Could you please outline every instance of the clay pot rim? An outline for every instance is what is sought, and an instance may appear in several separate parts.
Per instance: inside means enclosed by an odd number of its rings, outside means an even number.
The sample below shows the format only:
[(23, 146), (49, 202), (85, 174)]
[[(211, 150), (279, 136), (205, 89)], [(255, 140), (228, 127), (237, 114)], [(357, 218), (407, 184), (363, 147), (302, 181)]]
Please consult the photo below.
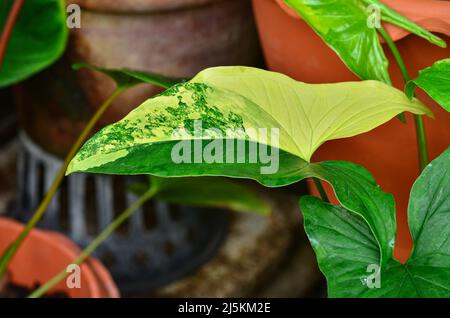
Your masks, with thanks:
[[(401, 13), (412, 21), (429, 31), (443, 34), (450, 37), (450, 1), (430, 0), (380, 0), (395, 10)], [(395, 42), (411, 34), (410, 32), (389, 23), (382, 23), (386, 25), (386, 29)], [(299, 15), (282, 0), (273, 0), (281, 7), (286, 14), (295, 19), (302, 19)]]
[[(118, 289), (109, 273), (103, 265), (98, 260), (91, 258), (83, 264), (83, 274), (89, 284), (87, 288), (91, 298), (100, 298), (105, 297), (116, 298), (120, 297)], [(76, 259), (80, 252), (78, 246), (62, 234), (46, 230), (33, 229), (27, 238), (27, 240), (33, 239), (41, 244), (45, 244), (50, 246), (70, 259)], [(18, 234), (23, 230), (24, 225), (12, 219), (0, 217), (0, 228), (8, 228), (17, 233)]]
[(204, 6), (209, 4), (219, 2), (225, 0), (165, 0), (166, 4), (161, 4), (161, 1), (149, 0), (140, 0), (139, 3), (133, 3), (134, 0), (121, 0), (122, 1), (118, 6), (116, 0), (68, 0), (68, 4), (77, 4), (84, 10), (107, 13), (122, 14), (134, 14), (157, 13), (164, 13), (164, 12), (180, 10)]

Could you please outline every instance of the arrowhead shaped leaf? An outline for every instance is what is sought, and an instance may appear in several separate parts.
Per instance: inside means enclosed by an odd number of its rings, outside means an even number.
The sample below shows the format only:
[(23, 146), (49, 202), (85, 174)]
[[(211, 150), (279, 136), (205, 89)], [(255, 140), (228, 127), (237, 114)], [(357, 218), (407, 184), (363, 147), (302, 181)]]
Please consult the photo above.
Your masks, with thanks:
[(156, 200), (174, 204), (198, 206), (225, 208), (238, 212), (251, 212), (267, 216), (270, 212), (270, 206), (257, 192), (247, 187), (226, 178), (214, 177), (204, 177), (164, 178), (149, 176), (150, 184), (139, 182), (133, 183), (128, 186), (129, 190), (138, 196), (142, 196), (149, 188), (151, 184), (155, 185), (158, 190), (155, 196)]
[(204, 206), (230, 209), (239, 212), (251, 212), (263, 215), (269, 215), (270, 211), (270, 206), (260, 195), (248, 187), (224, 178), (211, 177), (183, 178), (164, 178), (152, 177), (152, 182), (157, 182), (159, 191), (156, 196), (156, 200), (177, 204), (200, 206)]
[[(405, 265), (399, 263), (391, 257), (382, 263), (380, 251), (383, 247), (373, 234), (376, 229), (364, 218), (344, 208), (331, 205), (313, 197), (302, 197), (300, 204), (305, 220), (305, 229), (317, 256), (320, 268), (327, 278), (329, 297), (450, 297), (450, 292), (450, 148), (428, 166), (417, 180), (412, 189), (409, 208), (409, 223), (414, 242), (414, 249), (410, 258)], [(390, 205), (388, 198), (378, 197), (373, 199), (380, 205)], [(380, 288), (373, 284), (372, 276), (379, 273)], [(389, 209), (389, 215), (384, 215), (388, 219), (394, 218), (394, 211)], [(372, 271), (369, 266), (379, 266), (380, 271)], [(387, 244), (392, 247), (393, 242)]]
[[(387, 261), (392, 256), (392, 243), (395, 238), (394, 202), (391, 196), (384, 193), (377, 187), (370, 173), (353, 164), (336, 162), (308, 163), (309, 158), (317, 147), (327, 140), (351, 136), (371, 129), (406, 110), (421, 114), (430, 112), (416, 100), (411, 101), (401, 92), (385, 84), (373, 81), (337, 84), (311, 85), (297, 82), (279, 74), (245, 67), (212, 68), (202, 72), (190, 82), (176, 85), (165, 92), (147, 101), (119, 122), (103, 129), (86, 143), (70, 164), (68, 174), (76, 171), (113, 174), (148, 174), (164, 177), (222, 176), (254, 179), (267, 186), (284, 186), (309, 177), (317, 177), (331, 183), (341, 204), (349, 210), (362, 216), (370, 226), (376, 241), (380, 243), (381, 263)], [(269, 147), (274, 155), (272, 163), (277, 169), (265, 174), (261, 168), (267, 168), (267, 162), (251, 162), (250, 157)], [(279, 143), (268, 137), (262, 140), (250, 129), (262, 127), (279, 129)], [(202, 156), (211, 145), (218, 145), (223, 151), (210, 162), (206, 162)], [(183, 162), (174, 162), (173, 149), (183, 149)], [(238, 142), (244, 142), (246, 151), (239, 157), (235, 149)], [(225, 133), (229, 129), (241, 132), (228, 138)], [(173, 134), (182, 127), (190, 134)], [(200, 121), (203, 127), (196, 127), (196, 121)]]
[[(410, 100), (400, 91), (382, 83), (374, 81), (314, 85), (297, 82), (281, 74), (245, 67), (219, 67), (203, 71), (189, 82), (176, 85), (159, 95), (148, 100), (119, 122), (103, 129), (87, 142), (70, 164), (68, 172), (81, 171), (112, 173), (150, 173), (163, 175), (195, 175), (204, 174), (221, 175), (226, 166), (230, 176), (253, 178), (268, 185), (279, 186), (297, 181), (298, 173), (319, 146), (328, 140), (353, 136), (370, 130), (384, 123), (400, 113), (408, 111), (418, 114), (431, 114), (429, 110), (417, 100)], [(271, 140), (276, 138), (268, 133), (262, 144), (279, 149), (283, 163), (275, 174), (260, 174), (259, 165), (247, 162), (248, 171), (241, 170), (241, 165), (223, 165), (228, 160), (217, 160), (223, 163), (211, 165), (193, 162), (186, 171), (186, 165), (173, 165), (171, 148), (181, 140), (197, 140), (196, 146), (201, 151), (211, 139), (227, 139), (226, 132), (233, 129), (232, 139), (244, 140), (251, 145), (261, 142), (255, 132), (259, 128), (279, 129), (279, 144), (272, 144)], [(189, 134), (175, 136), (182, 128)], [(198, 121), (202, 127), (195, 127)], [(223, 151), (223, 158), (228, 155)]]
[(369, 18), (372, 13), (368, 10), (370, 5), (377, 5), (381, 12), (381, 19), (404, 28), (440, 46), (445, 46), (445, 42), (387, 7), (377, 0), (284, 0), (288, 5), (293, 8), (340, 57), (347, 66), (359, 77), (366, 80), (378, 80), (387, 83), (391, 83), (388, 71), (388, 61), (381, 46), (376, 28), (368, 25)]
[(296, 81), (282, 74), (245, 67), (218, 67), (204, 70), (194, 77), (190, 82), (201, 83), (231, 91), (250, 100), (276, 120), (281, 129), (291, 136), (294, 145), (290, 145), (286, 150), (308, 161), (320, 145), (329, 140), (350, 137), (369, 131), (405, 111), (432, 116), (431, 112), (417, 100), (410, 104), (402, 92), (378, 81), (348, 82), (333, 84), (308, 84)]
[[(68, 32), (66, 25), (65, 0), (34, 0), (25, 2), (19, 15), (11, 35), (6, 52), (3, 64), (0, 70), (0, 87), (4, 87), (16, 83), (33, 75), (55, 62), (63, 53), (67, 42)], [(6, 0), (1, 2), (0, 7), (0, 26), (4, 26), (6, 20), (13, 2), (12, 0)]]
[(420, 71), (417, 78), (407, 83), (405, 91), (407, 95), (411, 97), (414, 96), (414, 91), (417, 85), (426, 92), (438, 103), (445, 109), (450, 112), (450, 59), (445, 59), (432, 64), (434, 65)]

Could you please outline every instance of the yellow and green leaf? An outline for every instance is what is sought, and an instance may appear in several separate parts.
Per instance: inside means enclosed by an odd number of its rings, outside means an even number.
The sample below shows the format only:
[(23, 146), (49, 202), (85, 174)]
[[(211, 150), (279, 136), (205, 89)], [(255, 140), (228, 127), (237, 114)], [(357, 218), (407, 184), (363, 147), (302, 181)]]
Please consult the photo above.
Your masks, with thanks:
[[(175, 85), (161, 94), (146, 101), (120, 121), (103, 129), (86, 143), (70, 164), (68, 172), (82, 171), (131, 174), (147, 173), (168, 176), (209, 174), (222, 176), (224, 167), (228, 167), (227, 173), (235, 177), (249, 177), (271, 186), (279, 186), (294, 182), (316, 149), (328, 140), (349, 137), (366, 132), (386, 122), (400, 113), (407, 111), (421, 115), (432, 115), (429, 109), (415, 99), (409, 100), (401, 91), (377, 81), (370, 81), (329, 84), (304, 84), (277, 73), (246, 67), (219, 67), (205, 70), (188, 82)], [(224, 157), (237, 154), (222, 153), (223, 159), (202, 169), (204, 163), (196, 163), (194, 159), (187, 169), (184, 165), (173, 165), (171, 158), (172, 147), (180, 141), (197, 141), (202, 150), (211, 140), (219, 138), (245, 141), (248, 149), (255, 144), (270, 146), (278, 150), (283, 161), (278, 172), (272, 175), (260, 173), (258, 164), (247, 162), (249, 173), (242, 171), (242, 164), (233, 169)], [(278, 144), (272, 144), (272, 136), (269, 132), (262, 143), (254, 131), (261, 128), (279, 130)], [(200, 133), (195, 129), (196, 122), (201, 122)], [(185, 135), (180, 134), (180, 129)]]
[[(417, 100), (410, 100), (400, 91), (388, 85), (374, 81), (314, 85), (297, 82), (281, 74), (245, 67), (219, 67), (205, 70), (188, 82), (175, 85), (161, 94), (149, 99), (119, 122), (104, 128), (86, 143), (72, 161), (66, 173), (83, 172), (114, 174), (147, 174), (164, 177), (221, 176), (253, 179), (266, 186), (275, 187), (287, 185), (311, 177), (317, 177), (331, 183), (341, 204), (367, 221), (375, 239), (379, 243), (382, 263), (390, 259), (395, 235), (394, 200), (391, 196), (381, 191), (370, 174), (362, 168), (351, 163), (335, 162), (309, 163), (311, 156), (318, 147), (328, 140), (353, 136), (370, 130), (384, 123), (400, 113), (407, 111), (417, 114), (432, 114), (429, 110)], [(269, 133), (262, 140), (255, 132), (260, 128), (279, 130), (277, 134)], [(270, 161), (252, 161), (251, 157), (267, 150)], [(214, 161), (204, 162), (202, 155), (214, 148)], [(182, 149), (182, 161), (174, 161), (174, 149)], [(236, 150), (238, 142), (243, 144), (245, 151), (239, 154)], [(276, 167), (273, 171), (267, 172), (268, 166)], [(199, 122), (203, 125), (199, 128), (195, 124)]]

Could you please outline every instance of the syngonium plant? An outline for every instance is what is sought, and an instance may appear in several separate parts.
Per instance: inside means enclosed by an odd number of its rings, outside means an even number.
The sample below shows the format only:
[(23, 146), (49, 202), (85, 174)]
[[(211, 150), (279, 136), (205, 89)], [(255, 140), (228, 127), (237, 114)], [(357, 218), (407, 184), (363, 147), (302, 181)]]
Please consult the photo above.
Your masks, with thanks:
[[(183, 98), (187, 96), (188, 100), (180, 104), (173, 100), (166, 100), (163, 109), (178, 118), (164, 128), (166, 117), (150, 116), (143, 105), (129, 123), (121, 122), (99, 140), (88, 143), (73, 162), (68, 172), (85, 169), (90, 172), (130, 174), (151, 173), (149, 185), (137, 190), (143, 195), (85, 249), (75, 263), (80, 263), (122, 222), (141, 204), (152, 197), (173, 202), (227, 206), (239, 210), (250, 209), (264, 213), (268, 208), (251, 193), (225, 180), (216, 179), (214, 185), (199, 193), (192, 190), (192, 185), (199, 186), (208, 182), (200, 179), (163, 179), (155, 176), (221, 175), (256, 179), (267, 186), (282, 186), (310, 176), (326, 180), (332, 184), (342, 205), (339, 211), (349, 214), (343, 225), (363, 224), (361, 232), (374, 239), (379, 248), (379, 255), (369, 254), (381, 268), (381, 274), (396, 282), (401, 275), (412, 277), (407, 265), (403, 267), (392, 259), (392, 249), (395, 227), (392, 198), (377, 188), (369, 173), (362, 168), (351, 163), (337, 162), (310, 163), (309, 159), (316, 148), (326, 140), (351, 136), (371, 129), (404, 111), (411, 111), (417, 115), (430, 114), (426, 108), (415, 100), (407, 101), (394, 90), (390, 91), (376, 82), (367, 82), (360, 86), (345, 82), (341, 86), (315, 87), (304, 84), (303, 89), (278, 75), (264, 77), (255, 70), (253, 75), (233, 84), (234, 79), (242, 74), (233, 74), (233, 69), (226, 75), (213, 69), (201, 73), (189, 83), (177, 85), (160, 96)], [(249, 133), (251, 124), (280, 124), (282, 144), (278, 145), (280, 154), (280, 171), (272, 175), (258, 175), (262, 170), (252, 162), (247, 162), (243, 171), (232, 165), (215, 163), (206, 168), (197, 164), (190, 165), (186, 171), (161, 160), (160, 165), (144, 160), (137, 166), (138, 161), (156, 152), (158, 158), (167, 150), (173, 140), (155, 139), (162, 131), (166, 133), (176, 125), (193, 130), (194, 125), (191, 111), (206, 101), (214, 106), (206, 109), (200, 118), (210, 128), (224, 127), (241, 128), (244, 132), (243, 138), (249, 149), (253, 146), (264, 146)], [(0, 74), (0, 86), (8, 85), (26, 78), (55, 61), (62, 53), (67, 37), (63, 19), (62, 0), (37, 0), (32, 3), (52, 10), (52, 18), (39, 23), (43, 29), (27, 29), (30, 19), (43, 18), (34, 11), (32, 16), (24, 14), (13, 36), (9, 55), (5, 61), (6, 71)], [(375, 79), (390, 83), (387, 72), (387, 63), (378, 41), (375, 29), (350, 35), (344, 32), (330, 37), (328, 33), (319, 33), (338, 53), (352, 70), (364, 79)], [(381, 4), (376, 0), (342, 1), (331, 6), (329, 1), (292, 1), (291, 3), (314, 7), (320, 11), (305, 11), (317, 16), (307, 22), (319, 22), (326, 26), (317, 31), (331, 30), (344, 22), (340, 18), (349, 17), (346, 31), (357, 31), (367, 16), (362, 10), (369, 4)], [(334, 259), (345, 265), (345, 253), (321, 253), (321, 247), (330, 243), (327, 231), (321, 231), (321, 226), (309, 221), (318, 219), (314, 210), (331, 210), (327, 204), (324, 209), (315, 198), (302, 204), (307, 232), (317, 253), (322, 270), (328, 278), (330, 296), (343, 296), (342, 287), (330, 281), (336, 274), (325, 267)], [(76, 151), (100, 115), (124, 89), (143, 82), (149, 82), (169, 88), (176, 80), (145, 73), (126, 70), (106, 70), (96, 68), (116, 80), (117, 89), (93, 117), (72, 149)], [(448, 110), (448, 99), (445, 94), (445, 80), (437, 88), (429, 82), (437, 77), (435, 71), (441, 71), (448, 66), (447, 61), (433, 67), (406, 86), (408, 95), (411, 99), (416, 85), (424, 89)], [(393, 22), (441, 46), (446, 45), (441, 40), (383, 6), (383, 17), (385, 21)], [(3, 271), (22, 241), (39, 220), (54, 192), (50, 191), (23, 233), (5, 253), (0, 266)], [(415, 237), (416, 245), (432, 256), (448, 255), (448, 251), (431, 248)], [(94, 146), (109, 141), (113, 143), (109, 153), (100, 151), (97, 156), (88, 156)], [(437, 284), (435, 277), (439, 278), (444, 289), (449, 285), (447, 272), (439, 272), (431, 281)], [(61, 273), (41, 288), (35, 295), (39, 295), (65, 276)], [(384, 30), (378, 29), (393, 50), (402, 69), (401, 58)], [(380, 97), (381, 105), (370, 104), (358, 112), (355, 106)], [(410, 295), (415, 279), (402, 284), (408, 287), (397, 295)], [(239, 85), (248, 85), (248, 81), (253, 81), (253, 95), (247, 95)], [(126, 140), (132, 145), (116, 154), (112, 150)], [(147, 131), (150, 137), (134, 144), (139, 131)], [(40, 37), (41, 33), (59, 34), (49, 43), (44, 43), (48, 37)], [(350, 288), (350, 296), (376, 295), (357, 291)], [(16, 50), (23, 42), (35, 46), (26, 50)], [(199, 148), (213, 150), (206, 140), (202, 140)], [(295, 121), (304, 118), (298, 125), (310, 125), (308, 129), (297, 129)], [(419, 295), (443, 296), (438, 287), (436, 294), (429, 291)], [(355, 98), (349, 99), (343, 94), (332, 95), (337, 91), (353, 94)], [(13, 1), (5, 1), (1, 12), (5, 13)], [(288, 115), (283, 116), (275, 111), (281, 105)], [(271, 88), (268, 95), (259, 86), (269, 84)], [(413, 256), (409, 261), (417, 267), (422, 266)], [(446, 265), (437, 258), (436, 264), (445, 271)], [(55, 190), (62, 179), (60, 175), (51, 190)], [(367, 285), (367, 276), (358, 276), (361, 282)], [(243, 116), (249, 108), (254, 118)], [(381, 295), (396, 296), (382, 290)], [(356, 244), (363, 240), (355, 234)], [(364, 89), (374, 92), (364, 96)], [(273, 102), (282, 97), (285, 103)], [(421, 220), (411, 226), (426, 223)], [(226, 119), (219, 114), (228, 112)], [(331, 217), (340, 213), (333, 210)], [(66, 158), (67, 164), (71, 157), (71, 153)], [(0, 17), (5, 22), (6, 13)], [(394, 101), (388, 108), (387, 101)], [(440, 169), (449, 169), (441, 164)], [(229, 112), (228, 107), (237, 108)], [(35, 37), (38, 41), (28, 41)], [(424, 276), (417, 279), (430, 279)], [(18, 0), (13, 3), (24, 3)]]
[[(403, 112), (432, 116), (431, 111), (416, 99), (410, 99), (402, 92), (382, 82), (371, 81), (331, 84), (307, 84), (295, 81), (281, 74), (245, 67), (218, 67), (202, 71), (190, 81), (173, 86), (161, 94), (148, 100), (120, 121), (101, 130), (84, 145), (69, 165), (67, 173), (80, 172), (111, 174), (147, 174), (160, 177), (175, 177), (222, 176), (253, 179), (268, 187), (280, 187), (311, 177), (322, 179), (332, 185), (340, 206), (334, 206), (324, 200), (308, 196), (301, 198), (300, 207), (304, 215), (306, 232), (317, 256), (320, 267), (327, 279), (329, 296), (336, 297), (448, 297), (450, 285), (450, 231), (448, 213), (450, 205), (450, 148), (427, 167), (414, 185), (411, 194), (409, 221), (415, 244), (412, 255), (406, 264), (400, 264), (392, 256), (396, 233), (394, 199), (391, 195), (382, 191), (369, 172), (362, 167), (349, 162), (333, 161), (313, 163), (310, 159), (315, 150), (328, 140), (349, 137), (371, 130)], [(265, 163), (250, 161), (250, 156), (266, 151), (269, 146), (271, 153), (278, 153), (279, 169), (272, 173), (262, 173)], [(278, 138), (258, 139), (254, 133), (254, 128), (279, 128)], [(236, 145), (238, 141), (245, 142), (247, 156), (241, 157), (229, 145)], [(194, 153), (199, 150), (214, 159), (207, 162), (195, 162)], [(422, 75), (422, 79), (414, 82), (424, 89), (424, 82), (434, 77)], [(237, 129), (243, 133), (233, 136), (233, 143), (225, 132)], [(174, 163), (174, 148), (186, 161)], [(199, 121), (203, 123), (201, 133), (195, 131), (195, 124)], [(368, 266), (375, 266), (374, 277), (368, 274)], [(177, 147), (180, 143), (191, 143), (191, 147)], [(179, 134), (181, 128), (189, 133)]]

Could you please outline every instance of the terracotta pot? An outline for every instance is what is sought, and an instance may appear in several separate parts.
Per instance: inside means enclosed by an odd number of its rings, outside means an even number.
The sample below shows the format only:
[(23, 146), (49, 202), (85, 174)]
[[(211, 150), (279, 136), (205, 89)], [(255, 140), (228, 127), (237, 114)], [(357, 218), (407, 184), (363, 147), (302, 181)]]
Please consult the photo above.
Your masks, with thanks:
[[(331, 160), (343, 160), (355, 162), (364, 166), (373, 173), (377, 181), (385, 191), (393, 193), (396, 199), (398, 231), (395, 255), (399, 260), (406, 260), (409, 255), (412, 243), (407, 224), (407, 209), (410, 188), (419, 174), (414, 119), (408, 114), (406, 126), (396, 119), (370, 132), (353, 138), (331, 141), (322, 146), (313, 157), (314, 161)], [(311, 83), (320, 83), (358, 80), (356, 76), (346, 67), (340, 59), (300, 17), (280, 0), (253, 0), (254, 9), (263, 49), (268, 66), (272, 70), (284, 73), (298, 80)], [(450, 45), (450, 1), (420, 0), (383, 0), (387, 5), (430, 31), (436, 32)], [(398, 46), (403, 55), (411, 76), (416, 76), (419, 70), (431, 65), (435, 61), (450, 57), (450, 48), (444, 49), (437, 47), (418, 37), (391, 25), (385, 25)], [(425, 119), (431, 158), (435, 158), (447, 148), (450, 142), (450, 115), (442, 109), (422, 91), (417, 96), (434, 111), (436, 119)], [(401, 74), (389, 50), (384, 48), (390, 61), (389, 69), (395, 86), (402, 89), (404, 85)]]
[[(62, 235), (55, 232), (37, 230), (33, 230), (27, 238), (22, 246), (10, 264), (8, 271), (10, 281), (17, 285), (29, 288), (33, 288), (38, 284), (42, 284), (46, 282), (76, 259), (80, 252), (79, 248), (67, 238)], [(91, 258), (81, 266), (81, 289), (71, 289), (67, 287), (64, 280), (49, 292), (62, 292), (73, 298), (115, 298), (119, 297), (119, 292), (109, 273), (103, 265), (97, 260)], [(23, 229), (23, 225), (12, 220), (4, 218), (0, 218), (0, 251), (4, 251)]]
[[(64, 155), (92, 114), (110, 94), (114, 87), (113, 81), (103, 75), (89, 71), (74, 72), (71, 68), (72, 64), (80, 61), (111, 68), (129, 68), (160, 73), (170, 76), (188, 77), (207, 67), (222, 65), (253, 65), (259, 62), (260, 53), (250, 0), (131, 0), (115, 1), (71, 0), (82, 7), (80, 29), (72, 29), (67, 53), (57, 65), (26, 82), (18, 92), (18, 106), (21, 123), (31, 138), (48, 151), (60, 156)], [(116, 100), (100, 122), (97, 128), (118, 120), (149, 97), (162, 90), (156, 87), (144, 84), (128, 91)]]

